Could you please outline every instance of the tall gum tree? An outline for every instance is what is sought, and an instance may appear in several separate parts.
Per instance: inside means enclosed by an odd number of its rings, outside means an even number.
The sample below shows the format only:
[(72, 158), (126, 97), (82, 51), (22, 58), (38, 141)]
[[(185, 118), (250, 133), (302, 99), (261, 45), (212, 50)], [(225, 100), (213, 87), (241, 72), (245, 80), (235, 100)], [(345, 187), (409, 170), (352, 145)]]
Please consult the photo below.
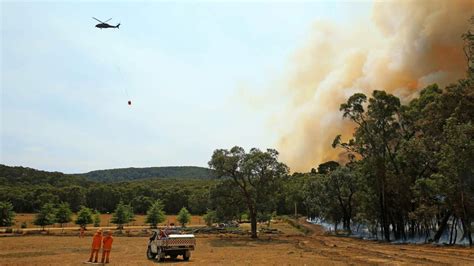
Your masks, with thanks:
[(257, 212), (269, 210), (276, 201), (276, 196), (279, 190), (281, 182), (284, 176), (288, 175), (289, 169), (286, 165), (278, 161), (278, 152), (273, 149), (268, 149), (264, 152), (253, 147), (248, 154), (242, 147), (235, 146), (229, 150), (223, 149), (215, 150), (209, 163), (209, 166), (216, 171), (217, 176), (223, 178), (230, 178), (233, 182), (234, 186), (239, 190), (244, 200), (249, 213), (251, 224), (251, 238), (257, 238)]
[(371, 173), (367, 173), (372, 177), (378, 195), (380, 222), (385, 240), (390, 241), (390, 219), (389, 210), (392, 200), (389, 200), (388, 189), (388, 180), (391, 172), (398, 176), (400, 174), (400, 168), (396, 159), (396, 155), (399, 144), (401, 128), (399, 121), (400, 100), (396, 97), (383, 91), (379, 91), (375, 90), (370, 98), (366, 111), (364, 107), (367, 101), (367, 97), (363, 94), (357, 93), (350, 97), (346, 103), (341, 104), (340, 109), (343, 113), (343, 117), (351, 120), (358, 125), (353, 137), (348, 143), (342, 143), (340, 134), (333, 142), (333, 147), (341, 146), (349, 152), (360, 156), (364, 160), (371, 165)]

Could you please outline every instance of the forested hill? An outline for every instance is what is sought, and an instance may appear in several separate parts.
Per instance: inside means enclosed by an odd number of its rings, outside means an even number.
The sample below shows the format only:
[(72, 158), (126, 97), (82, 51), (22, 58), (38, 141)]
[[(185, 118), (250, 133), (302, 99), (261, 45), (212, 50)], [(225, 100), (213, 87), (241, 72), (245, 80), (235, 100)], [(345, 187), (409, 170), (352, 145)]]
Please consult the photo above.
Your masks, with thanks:
[(186, 166), (177, 166), (175, 167), (159, 167), (137, 168), (127, 168), (103, 170), (97, 170), (82, 174), (76, 174), (87, 178), (90, 180), (104, 182), (108, 182), (127, 181), (140, 179), (159, 178), (193, 179), (208, 179), (212, 178), (212, 170), (204, 167)]
[[(211, 178), (211, 169), (196, 167), (166, 167), (105, 170), (91, 172), (91, 178), (81, 175), (66, 174), (59, 172), (48, 172), (25, 167), (9, 166), (0, 164), (0, 202), (9, 202), (13, 204), (14, 211), (19, 213), (38, 212), (47, 202), (57, 206), (62, 202), (68, 203), (72, 211), (77, 212), (83, 205), (103, 213), (113, 212), (120, 201), (131, 205), (136, 213), (145, 213), (154, 201), (159, 199), (163, 204), (163, 209), (166, 213), (175, 214), (184, 206), (194, 213), (202, 214), (210, 207), (206, 204), (209, 197), (209, 189), (218, 180)], [(121, 178), (122, 182), (104, 182), (100, 180), (119, 181)]]
[(0, 164), (0, 184), (8, 185), (21, 184), (49, 184), (54, 186), (71, 185), (85, 185), (92, 182), (113, 182), (128, 181), (148, 179), (158, 179), (169, 178), (185, 180), (188, 179), (210, 179), (213, 177), (211, 169), (200, 167), (188, 166), (166, 167), (130, 168), (113, 169), (92, 171), (87, 173), (79, 174), (66, 174), (59, 172), (50, 172), (38, 170), (26, 167), (16, 166), (9, 166)]
[(59, 172), (50, 172), (38, 170), (26, 167), (16, 166), (9, 166), (0, 164), (0, 185), (40, 185), (48, 184), (54, 186), (62, 186), (74, 184), (75, 185), (84, 185), (91, 182), (86, 178), (82, 176), (72, 175), (67, 175), (63, 173)]

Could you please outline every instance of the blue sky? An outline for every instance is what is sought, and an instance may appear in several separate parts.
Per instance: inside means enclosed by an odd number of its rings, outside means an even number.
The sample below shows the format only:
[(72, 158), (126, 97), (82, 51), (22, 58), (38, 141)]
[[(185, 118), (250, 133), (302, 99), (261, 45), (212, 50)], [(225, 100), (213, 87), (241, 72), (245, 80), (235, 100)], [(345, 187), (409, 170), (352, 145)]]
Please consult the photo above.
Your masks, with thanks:
[[(234, 146), (266, 148), (274, 147), (278, 136), (268, 125), (272, 111), (281, 106), (262, 109), (251, 108), (245, 101), (269, 87), (279, 77), (284, 75), (291, 57), (308, 39), (314, 22), (319, 21), (347, 24), (356, 16), (369, 16), (371, 4), (366, 2), (236, 2), (232, 3), (212, 2), (68, 2), (16, 2), (2, 1), (1, 9), (1, 163), (72, 173), (108, 168), (183, 165), (206, 166), (214, 149)], [(120, 29), (97, 30), (93, 16), (105, 20), (112, 17), (111, 24), (121, 23)], [(242, 88), (253, 94), (242, 98)], [(129, 99), (133, 102), (131, 108), (126, 104)]]

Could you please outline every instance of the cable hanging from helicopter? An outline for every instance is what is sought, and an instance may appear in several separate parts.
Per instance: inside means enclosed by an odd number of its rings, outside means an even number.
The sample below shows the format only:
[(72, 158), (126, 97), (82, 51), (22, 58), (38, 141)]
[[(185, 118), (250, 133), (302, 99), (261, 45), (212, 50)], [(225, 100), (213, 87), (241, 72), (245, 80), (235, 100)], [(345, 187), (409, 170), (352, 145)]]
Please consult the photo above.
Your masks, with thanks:
[[(120, 25), (120, 23), (119, 23), (115, 26), (108, 24), (107, 22), (111, 20), (112, 18), (107, 19), (109, 20), (103, 21), (102, 21), (94, 17), (91, 18), (101, 23), (95, 25), (95, 27), (102, 29), (111, 28), (115, 28), (119, 29)], [(128, 100), (127, 102), (130, 107), (132, 103), (131, 100)], [(125, 93), (127, 96), (128, 98), (128, 92), (124, 88)], [(118, 66), (118, 68), (120, 72), (120, 68)]]

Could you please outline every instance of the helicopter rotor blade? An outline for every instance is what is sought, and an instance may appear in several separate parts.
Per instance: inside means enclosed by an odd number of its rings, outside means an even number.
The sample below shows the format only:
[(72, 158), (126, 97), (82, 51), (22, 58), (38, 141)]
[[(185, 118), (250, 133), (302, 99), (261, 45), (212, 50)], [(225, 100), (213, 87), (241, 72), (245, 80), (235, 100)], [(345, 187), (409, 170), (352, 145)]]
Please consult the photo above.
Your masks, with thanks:
[(102, 23), (105, 23), (100, 20), (94, 17), (91, 17), (94, 19)]
[(112, 18), (109, 19), (104, 22), (107, 22), (111, 20)]

